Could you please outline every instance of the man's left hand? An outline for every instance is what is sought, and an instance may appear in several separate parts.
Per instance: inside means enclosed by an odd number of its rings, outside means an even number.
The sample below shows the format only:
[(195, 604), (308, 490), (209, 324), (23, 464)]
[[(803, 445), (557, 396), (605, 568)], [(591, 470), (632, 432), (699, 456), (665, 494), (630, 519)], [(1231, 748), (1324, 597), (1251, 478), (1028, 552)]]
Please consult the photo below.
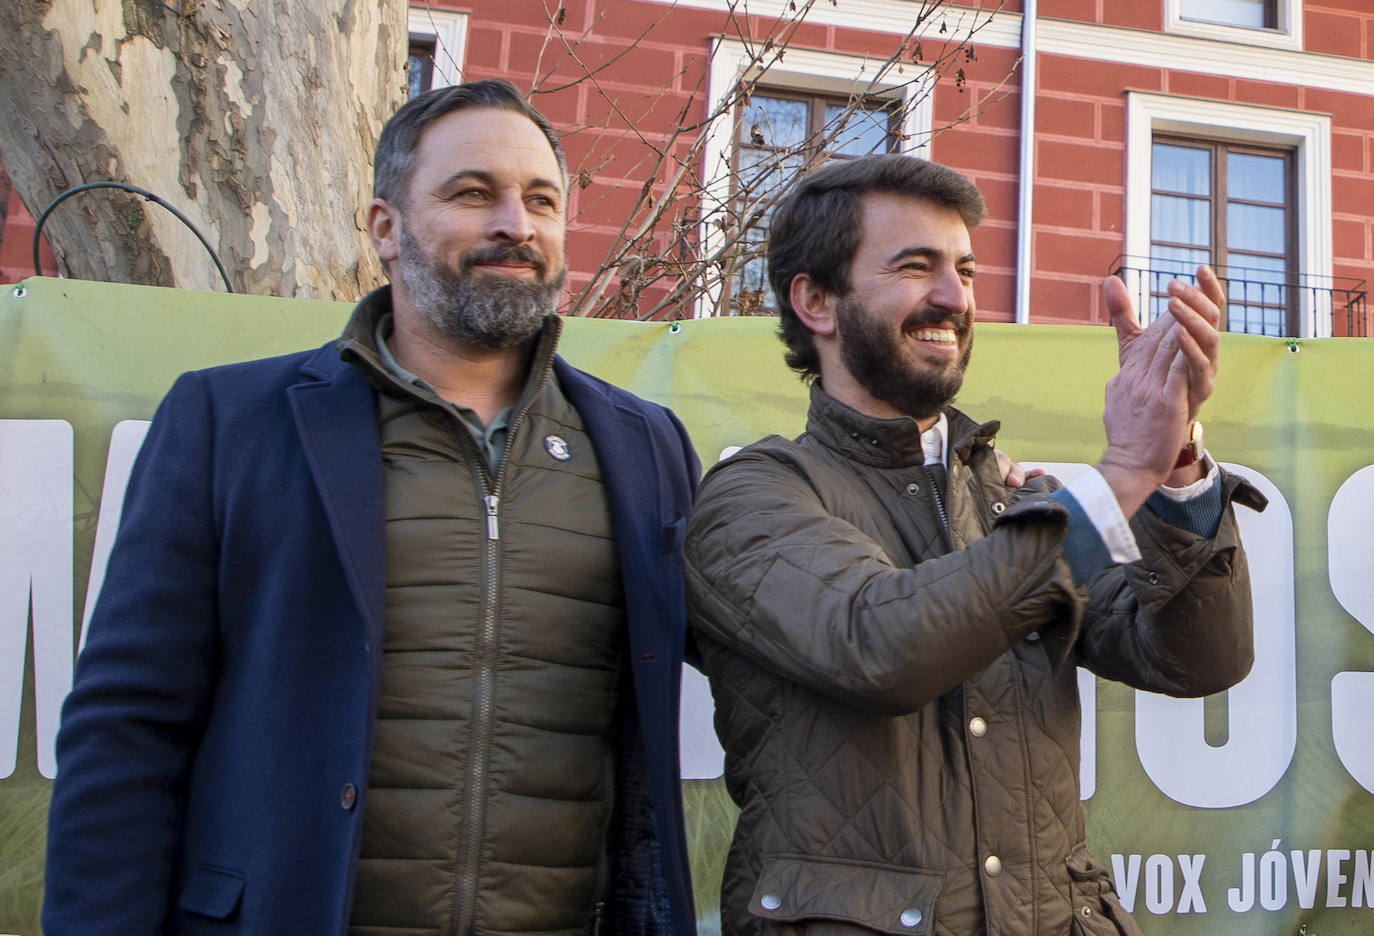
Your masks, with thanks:
[[(1195, 419), (1202, 404), (1212, 393), (1219, 357), (1219, 327), (1226, 304), (1225, 291), (1211, 267), (1204, 264), (1196, 269), (1196, 285), (1190, 285), (1178, 279), (1172, 280), (1167, 287), (1169, 295), (1168, 312), (1180, 326), (1177, 335), (1179, 350), (1188, 365), (1188, 419)], [(1133, 320), (1113, 317), (1117, 326), (1119, 346), (1119, 362), (1125, 363), (1128, 349), (1145, 330)]]
[(994, 451), (1000, 473), (1006, 486), (1013, 489), (1020, 488), (1027, 480), (1043, 475), (1047, 473), (1042, 469), (1025, 470), (1021, 464), (1013, 461), (1010, 457), (1000, 450), (996, 449)]
[(1189, 419), (1196, 419), (1203, 402), (1210, 396), (1218, 369), (1219, 351), (1219, 328), (1226, 302), (1224, 290), (1211, 266), (1201, 265), (1196, 270), (1196, 285), (1190, 285), (1176, 279), (1169, 283), (1169, 312), (1182, 327), (1179, 334), (1179, 346), (1189, 365)]
[[(1197, 286), (1191, 286), (1179, 280), (1172, 281), (1168, 287), (1170, 295), (1169, 312), (1183, 326), (1179, 335), (1180, 352), (1187, 358), (1189, 365), (1189, 419), (1196, 419), (1201, 405), (1211, 394), (1218, 368), (1219, 348), (1219, 327), (1226, 302), (1224, 289), (1210, 266), (1202, 265), (1196, 271)], [(1200, 479), (1204, 474), (1202, 461), (1175, 469), (1165, 483), (1173, 487), (1184, 487)], [(1201, 316), (1201, 324), (1195, 320)]]

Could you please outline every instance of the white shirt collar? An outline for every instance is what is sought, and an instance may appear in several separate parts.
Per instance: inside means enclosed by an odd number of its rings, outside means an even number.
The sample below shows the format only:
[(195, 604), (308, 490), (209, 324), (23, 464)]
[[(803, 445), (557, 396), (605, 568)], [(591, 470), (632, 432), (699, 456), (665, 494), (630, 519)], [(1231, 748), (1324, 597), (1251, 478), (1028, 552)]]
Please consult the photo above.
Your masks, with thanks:
[(921, 442), (924, 455), (924, 464), (930, 464), (937, 463), (943, 466), (947, 464), (947, 447), (948, 421), (943, 410), (934, 425), (921, 433)]

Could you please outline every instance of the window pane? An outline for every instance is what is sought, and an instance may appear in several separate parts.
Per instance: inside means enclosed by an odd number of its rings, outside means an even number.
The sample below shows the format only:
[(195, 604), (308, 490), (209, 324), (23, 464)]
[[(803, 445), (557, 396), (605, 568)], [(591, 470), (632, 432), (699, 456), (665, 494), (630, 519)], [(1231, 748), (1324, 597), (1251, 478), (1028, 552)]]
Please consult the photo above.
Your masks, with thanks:
[(1271, 306), (1260, 306), (1238, 305), (1233, 303), (1228, 306), (1226, 331), (1267, 335), (1273, 337), (1283, 337), (1286, 314), (1284, 309)]
[(1165, 275), (1165, 282), (1172, 277), (1182, 275), (1189, 279), (1195, 275), (1197, 265), (1210, 264), (1212, 260), (1210, 250), (1157, 245), (1152, 247), (1151, 258), (1151, 269)]
[(435, 43), (412, 39), (409, 46), (407, 65), (407, 96), (413, 97), (431, 88), (435, 47)]
[(1255, 28), (1264, 28), (1273, 24), (1266, 21), (1266, 10), (1267, 0), (1181, 0), (1180, 15), (1182, 19), (1204, 22)]
[(1194, 282), (1197, 265), (1211, 262), (1210, 250), (1153, 245), (1151, 250), (1148, 281), (1151, 298), (1148, 319), (1152, 321), (1165, 312), (1168, 303), (1167, 286), (1170, 281), (1177, 278), (1189, 283)]
[[(748, 261), (743, 268), (741, 275), (741, 282), (744, 289), (760, 291), (768, 288), (766, 276), (766, 265), (762, 255)], [(745, 233), (745, 241), (752, 250), (757, 250), (767, 237), (767, 230), (756, 226)], [(771, 304), (771, 293), (769, 293), (769, 304)]]
[(807, 120), (808, 104), (804, 101), (754, 95), (740, 127), (739, 143), (746, 145), (768, 146), (776, 149), (799, 147), (805, 142), (807, 135)]
[(1286, 234), (1286, 213), (1284, 209), (1232, 203), (1227, 205), (1227, 249), (1247, 251), (1260, 251), (1270, 253), (1281, 253), (1285, 250)]
[(1239, 153), (1230, 153), (1227, 157), (1227, 193), (1229, 198), (1283, 204), (1286, 198), (1285, 173), (1285, 160), (1281, 157)]
[(1293, 297), (1287, 284), (1286, 262), (1283, 258), (1236, 255), (1232, 255), (1225, 271), (1229, 330), (1276, 336), (1283, 335), (1287, 308)]
[(1267, 282), (1247, 278), (1242, 280), (1230, 279), (1227, 284), (1227, 297), (1230, 304), (1268, 305), (1282, 307), (1286, 300), (1286, 287), (1279, 283)]
[(1199, 199), (1157, 195), (1152, 198), (1151, 213), (1152, 240), (1156, 241), (1205, 246), (1210, 245), (1210, 202)]
[[(886, 110), (868, 109), (855, 106), (845, 119), (845, 113), (851, 105), (827, 104), (825, 108), (825, 135), (834, 134), (834, 139), (826, 149), (840, 155), (854, 157), (887, 151), (890, 116)], [(845, 120), (844, 127), (840, 127), (841, 120)]]
[(764, 149), (742, 148), (739, 155), (740, 167), (737, 191), (752, 202), (777, 193), (780, 188), (798, 175), (804, 164), (804, 156), (800, 154), (786, 155)]
[(1248, 255), (1237, 253), (1230, 255), (1230, 262), (1227, 268), (1228, 273), (1232, 278), (1236, 278), (1267, 283), (1284, 283), (1287, 277), (1287, 266), (1285, 258)]
[(1157, 143), (1153, 147), (1152, 172), (1152, 188), (1156, 190), (1209, 196), (1211, 192), (1211, 151), (1203, 149)]

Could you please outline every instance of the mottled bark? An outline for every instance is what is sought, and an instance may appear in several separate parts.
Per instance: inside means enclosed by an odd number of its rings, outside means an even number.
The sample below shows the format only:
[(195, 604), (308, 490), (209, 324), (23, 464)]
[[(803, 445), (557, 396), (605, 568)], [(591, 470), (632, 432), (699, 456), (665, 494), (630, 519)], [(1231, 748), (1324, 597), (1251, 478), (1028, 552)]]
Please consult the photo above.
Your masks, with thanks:
[[(405, 0), (5, 0), (0, 5), (0, 157), (27, 209), (37, 216), (55, 195), (77, 184), (106, 179), (132, 183), (159, 195), (187, 215), (215, 248), (237, 291), (297, 297), (354, 298), (383, 279), (365, 232), (362, 211), (370, 195), (372, 153), (381, 124), (402, 101), (407, 31)], [(213, 262), (191, 232), (164, 209), (117, 190), (96, 190), (66, 200), (43, 227), (64, 274), (79, 278), (222, 290)]]

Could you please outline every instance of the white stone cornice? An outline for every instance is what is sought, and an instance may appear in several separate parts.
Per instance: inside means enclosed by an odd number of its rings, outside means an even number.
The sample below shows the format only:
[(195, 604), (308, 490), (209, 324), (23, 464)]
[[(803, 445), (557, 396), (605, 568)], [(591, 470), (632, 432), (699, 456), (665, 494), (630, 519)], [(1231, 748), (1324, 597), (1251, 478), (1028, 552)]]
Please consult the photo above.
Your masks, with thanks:
[[(919, 0), (834, 0), (817, 0), (803, 19), (808, 24), (854, 28), (905, 36), (911, 30), (915, 16), (922, 6)], [(917, 34), (921, 38), (961, 40), (975, 24), (982, 24), (974, 43), (1003, 47), (1019, 47), (1020, 14), (1002, 13), (993, 14), (995, 3), (985, 8), (961, 5), (946, 5), (923, 25)], [(783, 20), (797, 19), (799, 14), (792, 10), (793, 0), (654, 0), (682, 8), (714, 10), (724, 14), (733, 7), (738, 16), (750, 15)], [(794, 0), (797, 8), (804, 8), (803, 0)], [(939, 33), (942, 24), (948, 28), (946, 34)]]
[[(1318, 88), (1374, 96), (1374, 61), (1164, 33), (1159, 31), (1114, 27), (1071, 21), (1041, 18), (1037, 24), (1038, 52), (1089, 60), (1168, 69), (1225, 77)], [(812, 7), (805, 20), (813, 24), (905, 35), (919, 6), (912, 0), (836, 0), (835, 5), (823, 0)], [(797, 15), (790, 11), (790, 0), (737, 0), (658, 0), (686, 8), (713, 10), (724, 13), (733, 5), (737, 13), (789, 19)], [(996, 13), (978, 32), (974, 44), (1008, 48), (1019, 48), (1021, 20), (1019, 13)], [(961, 38), (975, 22), (982, 22), (990, 14), (986, 8), (950, 5), (944, 13), (949, 39)], [(939, 38), (940, 13), (924, 24), (920, 36)]]
[(1108, 27), (1058, 20), (1042, 20), (1039, 25), (1038, 52), (1079, 58), (1199, 73), (1216, 76), (1319, 88), (1374, 96), (1374, 62), (1330, 55), (1265, 48), (1239, 43), (1170, 35), (1152, 31)]

